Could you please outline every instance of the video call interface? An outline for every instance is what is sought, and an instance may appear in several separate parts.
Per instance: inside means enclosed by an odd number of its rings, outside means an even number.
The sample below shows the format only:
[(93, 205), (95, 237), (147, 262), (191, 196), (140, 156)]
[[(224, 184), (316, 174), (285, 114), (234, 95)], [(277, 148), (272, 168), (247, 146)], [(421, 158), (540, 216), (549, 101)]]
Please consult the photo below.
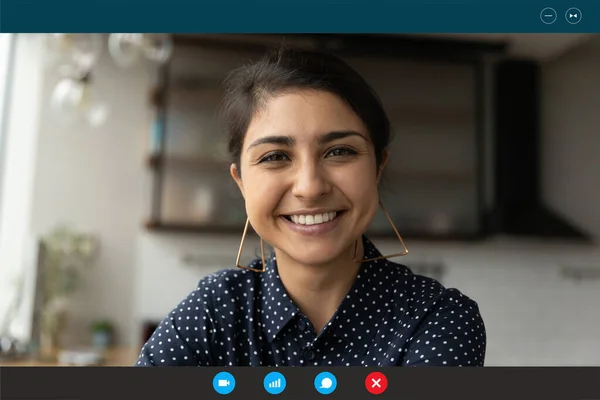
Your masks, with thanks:
[(599, 1), (498, 3), (479, 0), (416, 3), (372, 1), (285, 3), (252, 2), (93, 2), (0, 0), (0, 400), (166, 399), (184, 397), (207, 399), (482, 399), (600, 400), (600, 183), (600, 5)]

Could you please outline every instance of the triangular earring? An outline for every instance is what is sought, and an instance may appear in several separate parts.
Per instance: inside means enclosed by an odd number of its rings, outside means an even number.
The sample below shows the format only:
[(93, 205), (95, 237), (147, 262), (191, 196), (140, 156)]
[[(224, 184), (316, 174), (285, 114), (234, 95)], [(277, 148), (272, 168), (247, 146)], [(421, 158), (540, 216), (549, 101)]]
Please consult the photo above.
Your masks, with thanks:
[(260, 238), (261, 253), (262, 263), (262, 268), (260, 269), (247, 266), (240, 265), (240, 261), (243, 247), (247, 234), (247, 232), (249, 225), (249, 217), (247, 219), (240, 244), (238, 253), (236, 261), (236, 267), (243, 269), (247, 269), (256, 272), (265, 272), (266, 270), (265, 254), (264, 247), (264, 243), (262, 238)]
[(404, 243), (403, 239), (395, 226), (389, 214), (384, 206), (380, 200), (379, 204), (383, 212), (387, 218), (391, 225), (395, 233), (403, 248), (402, 252), (368, 259), (356, 260), (357, 251), (358, 247), (358, 241), (355, 242), (353, 257), (353, 261), (357, 263), (363, 263), (365, 262), (402, 256), (408, 254), (408, 250)]

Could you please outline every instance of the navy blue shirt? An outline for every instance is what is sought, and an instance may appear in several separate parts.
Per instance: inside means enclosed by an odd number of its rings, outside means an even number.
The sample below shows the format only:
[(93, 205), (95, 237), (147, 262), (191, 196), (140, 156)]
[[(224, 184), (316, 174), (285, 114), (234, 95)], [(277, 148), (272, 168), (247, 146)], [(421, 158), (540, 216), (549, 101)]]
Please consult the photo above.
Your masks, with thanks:
[[(483, 366), (486, 348), (486, 331), (477, 303), (457, 290), (443, 287), (438, 281), (412, 273), (407, 267), (384, 259), (363, 263), (352, 287), (329, 322), (321, 332), (315, 332), (311, 323), (288, 296), (285, 288), (278, 275), (276, 258), (267, 260), (267, 271), (262, 273), (245, 270), (224, 270), (203, 278), (195, 289), (163, 320), (142, 349), (137, 362), (138, 366), (415, 366), (423, 365), (440, 366)], [(382, 255), (370, 241), (364, 237), (365, 259)], [(262, 262), (259, 258), (250, 265), (259, 269)]]

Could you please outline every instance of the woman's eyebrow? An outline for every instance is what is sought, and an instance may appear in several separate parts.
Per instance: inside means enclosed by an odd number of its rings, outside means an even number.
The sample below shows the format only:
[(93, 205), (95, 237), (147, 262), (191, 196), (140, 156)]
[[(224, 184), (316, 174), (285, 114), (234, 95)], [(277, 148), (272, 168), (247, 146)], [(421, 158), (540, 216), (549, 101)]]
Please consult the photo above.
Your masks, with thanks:
[(249, 145), (247, 151), (254, 147), (265, 144), (269, 144), (282, 145), (290, 147), (294, 146), (295, 140), (292, 136), (265, 136), (259, 138)]
[(333, 131), (321, 134), (318, 138), (319, 143), (322, 144), (337, 140), (342, 139), (353, 136), (357, 136), (363, 138), (364, 140), (368, 140), (364, 135), (356, 131), (348, 130), (342, 131)]
[[(271, 136), (265, 136), (257, 139), (249, 145), (247, 151), (257, 146), (266, 144), (281, 145), (289, 147), (293, 147), (295, 143), (295, 139), (291, 136), (280, 136), (275, 135)], [(364, 135), (356, 131), (348, 130), (341, 131), (334, 131), (323, 133), (318, 135), (318, 143), (323, 144), (333, 141), (353, 136), (356, 136), (368, 140)]]

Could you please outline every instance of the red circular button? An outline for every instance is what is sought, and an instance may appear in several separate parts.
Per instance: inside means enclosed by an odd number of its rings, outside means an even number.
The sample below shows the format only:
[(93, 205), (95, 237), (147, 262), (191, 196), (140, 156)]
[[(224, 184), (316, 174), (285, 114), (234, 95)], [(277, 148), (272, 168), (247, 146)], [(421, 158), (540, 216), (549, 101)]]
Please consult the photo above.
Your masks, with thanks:
[(372, 394), (378, 395), (383, 393), (387, 390), (388, 383), (387, 379), (385, 375), (379, 372), (373, 372), (367, 376), (365, 382), (365, 386), (368, 392)]

